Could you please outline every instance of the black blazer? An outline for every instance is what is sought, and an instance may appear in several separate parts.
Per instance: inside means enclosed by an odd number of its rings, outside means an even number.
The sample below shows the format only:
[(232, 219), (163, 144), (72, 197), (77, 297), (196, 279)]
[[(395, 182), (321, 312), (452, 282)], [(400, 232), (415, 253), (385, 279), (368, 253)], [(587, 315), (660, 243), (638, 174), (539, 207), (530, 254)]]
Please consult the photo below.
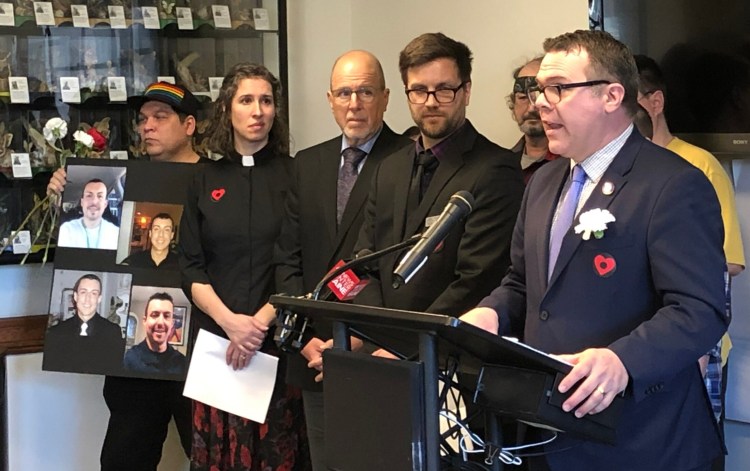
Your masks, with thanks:
[[(319, 281), (338, 260), (351, 258), (363, 219), (363, 210), (372, 177), (377, 167), (386, 156), (414, 141), (395, 133), (385, 124), (365, 162), (351, 193), (339, 228), (336, 221), (337, 199), (337, 182), (341, 156), (341, 136), (337, 137), (301, 151), (295, 157), (292, 184), (285, 203), (285, 215), (281, 234), (275, 248), (277, 291), (292, 295), (301, 295), (312, 291)], [(289, 361), (290, 380), (305, 378), (305, 387), (320, 387), (311, 380), (316, 375), (302, 363), (304, 359), (297, 353), (295, 361)], [(319, 325), (310, 329), (309, 334), (324, 339), (330, 339), (330, 328)]]
[(43, 362), (43, 370), (98, 374), (117, 374), (121, 373), (125, 346), (122, 329), (117, 324), (113, 323), (96, 313), (88, 322), (87, 336), (80, 335), (82, 321), (76, 315), (49, 328), (46, 332)]
[(341, 136), (332, 139), (301, 151), (295, 156), (293, 182), (285, 204), (285, 217), (281, 236), (276, 246), (276, 272), (277, 288), (282, 292), (293, 295), (309, 293), (337, 260), (351, 257), (363, 218), (363, 209), (372, 178), (378, 165), (386, 156), (414, 141), (394, 133), (385, 123), (381, 132), (366, 160), (351, 193), (339, 228), (336, 221), (337, 195), (337, 182), (341, 156)]
[(392, 273), (403, 252), (384, 257), (378, 262), (379, 278), (372, 280), (354, 302), (391, 308), (457, 315), (473, 307), (497, 285), (508, 268), (511, 236), (524, 189), (518, 162), (509, 151), (491, 142), (483, 136), (467, 121), (441, 153), (440, 162), (418, 209), (410, 214), (407, 209), (407, 200), (416, 152), (413, 146), (402, 149), (385, 160), (377, 172), (367, 201), (364, 223), (355, 249), (376, 251), (397, 243), (422, 231), (427, 217), (439, 215), (453, 194), (461, 190), (468, 190), (476, 198), (472, 214), (451, 230), (443, 244), (409, 282), (397, 290), (392, 288)]

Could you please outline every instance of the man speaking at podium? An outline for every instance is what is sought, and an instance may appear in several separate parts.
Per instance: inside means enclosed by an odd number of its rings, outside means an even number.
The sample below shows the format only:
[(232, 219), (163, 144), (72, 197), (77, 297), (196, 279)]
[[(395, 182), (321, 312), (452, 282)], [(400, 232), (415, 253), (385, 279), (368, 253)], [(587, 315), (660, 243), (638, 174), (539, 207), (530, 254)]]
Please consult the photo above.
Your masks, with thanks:
[(536, 89), (530, 90), (549, 140), (550, 151), (568, 158), (552, 162), (540, 169), (529, 184), (512, 239), (511, 268), (499, 287), (461, 318), (494, 333), (520, 335), (525, 342), (574, 365), (559, 386), (560, 393), (572, 392), (562, 407), (579, 417), (601, 412), (611, 404), (616, 395), (624, 393), (624, 407), (618, 422), (616, 446), (578, 440), (563, 433), (544, 450), (551, 453), (532, 463), (532, 469), (685, 470), (706, 470), (724, 450), (703, 384), (697, 360), (714, 346), (730, 323), (725, 311), (723, 235), (719, 204), (711, 185), (701, 172), (672, 153), (650, 143), (634, 129), (631, 121), (637, 107), (637, 69), (629, 49), (603, 31), (579, 31), (546, 40)]

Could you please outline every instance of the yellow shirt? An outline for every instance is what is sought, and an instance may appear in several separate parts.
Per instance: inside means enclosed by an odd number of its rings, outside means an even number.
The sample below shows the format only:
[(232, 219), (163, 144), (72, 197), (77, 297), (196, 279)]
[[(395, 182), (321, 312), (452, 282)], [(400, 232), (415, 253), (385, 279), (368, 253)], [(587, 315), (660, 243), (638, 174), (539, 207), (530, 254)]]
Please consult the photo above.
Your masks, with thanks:
[[(735, 202), (734, 192), (732, 182), (717, 159), (709, 152), (675, 137), (669, 143), (666, 148), (677, 154), (696, 167), (704, 173), (715, 189), (721, 208), (721, 215), (724, 227), (725, 237), (723, 246), (726, 260), (729, 263), (745, 266), (744, 252)], [(731, 341), (726, 333), (722, 343), (722, 363), (725, 364), (731, 348)]]

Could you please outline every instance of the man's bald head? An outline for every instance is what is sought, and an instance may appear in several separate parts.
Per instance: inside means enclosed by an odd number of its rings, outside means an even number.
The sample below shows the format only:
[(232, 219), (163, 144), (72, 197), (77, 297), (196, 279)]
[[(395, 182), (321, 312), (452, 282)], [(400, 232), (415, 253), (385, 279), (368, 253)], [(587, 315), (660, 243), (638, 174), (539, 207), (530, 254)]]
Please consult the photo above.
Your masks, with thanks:
[(334, 76), (348, 73), (354, 69), (369, 70), (373, 75), (377, 81), (376, 85), (383, 89), (385, 88), (385, 82), (384, 73), (380, 61), (370, 52), (362, 50), (351, 50), (339, 56), (334, 63), (331, 73), (331, 90), (335, 90), (333, 81)]

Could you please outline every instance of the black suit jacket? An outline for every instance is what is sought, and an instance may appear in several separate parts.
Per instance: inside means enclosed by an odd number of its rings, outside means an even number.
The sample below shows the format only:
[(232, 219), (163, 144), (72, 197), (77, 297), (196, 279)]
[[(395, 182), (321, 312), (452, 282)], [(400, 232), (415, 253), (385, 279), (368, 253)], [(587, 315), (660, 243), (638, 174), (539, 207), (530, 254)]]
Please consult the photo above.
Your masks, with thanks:
[(356, 248), (376, 251), (400, 242), (422, 231), (426, 218), (439, 215), (453, 194), (465, 189), (474, 196), (475, 204), (472, 213), (450, 231), (443, 243), (406, 285), (396, 290), (392, 288), (392, 273), (403, 252), (384, 257), (378, 262), (379, 274), (355, 299), (357, 303), (444, 314), (457, 315), (472, 307), (492, 290), (506, 272), (509, 262), (509, 250), (513, 226), (517, 216), (524, 188), (518, 163), (509, 151), (491, 142), (483, 136), (467, 121), (441, 152), (437, 169), (419, 207), (410, 213), (407, 207), (408, 194), (414, 166), (416, 152), (414, 146), (402, 149), (385, 160), (378, 169), (368, 198), (364, 222)]
[[(384, 123), (381, 132), (367, 157), (351, 193), (339, 227), (336, 220), (337, 202), (337, 181), (341, 158), (341, 136), (337, 137), (301, 151), (295, 157), (293, 180), (285, 205), (285, 217), (281, 233), (276, 246), (276, 266), (275, 273), (278, 291), (292, 295), (300, 295), (310, 292), (338, 260), (351, 258), (363, 219), (363, 210), (372, 177), (381, 161), (388, 155), (414, 142), (394, 132)], [(303, 385), (307, 388), (320, 388), (313, 382), (314, 372), (307, 367), (303, 357), (297, 353), (289, 366), (289, 379), (299, 384), (304, 377)], [(309, 334), (324, 339), (330, 338), (330, 327), (319, 325), (310, 329)]]
[(98, 374), (117, 374), (121, 372), (125, 345), (121, 327), (102, 317), (97, 313), (88, 322), (87, 336), (81, 336), (81, 319), (76, 315), (49, 328), (46, 334), (43, 361), (43, 370)]
[(602, 469), (625, 471), (689, 470), (708, 463), (722, 451), (721, 442), (696, 360), (715, 345), (729, 324), (725, 314), (723, 236), (719, 205), (713, 188), (702, 173), (676, 155), (647, 141), (634, 130), (582, 208), (581, 213), (597, 208), (606, 209), (616, 218), (598, 239), (585, 240), (571, 228), (565, 236), (551, 278), (547, 281), (550, 224), (561, 192), (570, 171), (570, 161), (562, 158), (539, 169), (529, 184), (513, 238), (512, 267), (499, 288), (479, 304), (497, 310), (503, 334), (512, 324), (521, 327), (525, 342), (544, 351), (557, 354), (576, 353), (588, 348), (607, 347), (616, 353), (628, 371), (631, 382), (617, 429), (617, 446), (586, 442), (563, 434), (547, 448), (564, 450), (547, 456), (551, 470)]

